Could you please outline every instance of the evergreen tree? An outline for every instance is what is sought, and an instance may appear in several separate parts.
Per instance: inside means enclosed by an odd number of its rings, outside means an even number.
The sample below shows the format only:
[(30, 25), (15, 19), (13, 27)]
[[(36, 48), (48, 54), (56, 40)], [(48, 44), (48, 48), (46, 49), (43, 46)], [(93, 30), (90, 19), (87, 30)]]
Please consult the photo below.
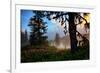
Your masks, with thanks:
[(60, 44), (60, 37), (58, 33), (56, 33), (55, 38), (55, 44), (58, 45)]
[(28, 37), (27, 30), (23, 31), (21, 31), (21, 42), (24, 43), (28, 41)]
[(21, 31), (21, 44), (23, 44), (25, 42), (24, 33), (25, 32)]
[(28, 40), (28, 34), (26, 29), (25, 32), (25, 36), (24, 36), (26, 43)]
[(30, 20), (30, 21), (29, 25), (31, 29), (30, 36), (30, 44), (34, 46), (40, 45), (38, 46), (40, 46), (48, 44), (47, 43), (47, 35), (46, 37), (47, 29), (46, 22), (43, 21), (43, 16), (44, 18), (43, 14), (39, 11), (34, 11), (34, 13), (33, 11), (34, 15)]

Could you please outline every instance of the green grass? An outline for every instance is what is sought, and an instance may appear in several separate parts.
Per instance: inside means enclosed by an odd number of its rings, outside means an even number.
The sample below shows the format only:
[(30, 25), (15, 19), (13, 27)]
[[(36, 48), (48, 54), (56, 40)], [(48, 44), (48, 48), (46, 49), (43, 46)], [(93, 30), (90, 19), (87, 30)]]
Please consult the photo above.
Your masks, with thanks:
[(85, 48), (87, 47), (81, 48), (83, 47), (78, 47), (79, 50), (77, 52), (73, 53), (70, 52), (70, 50), (58, 50), (54, 47), (48, 47), (48, 49), (33, 49), (21, 50), (21, 61), (22, 63), (31, 62), (40, 62), (55, 61), (61, 61), (76, 60), (85, 60), (89, 59), (89, 49)]

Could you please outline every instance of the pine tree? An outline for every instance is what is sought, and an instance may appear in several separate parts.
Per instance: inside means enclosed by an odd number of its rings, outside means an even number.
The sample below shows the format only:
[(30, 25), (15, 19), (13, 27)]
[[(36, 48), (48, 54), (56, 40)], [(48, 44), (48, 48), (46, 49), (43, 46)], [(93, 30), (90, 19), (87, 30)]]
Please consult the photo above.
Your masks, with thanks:
[(55, 44), (58, 45), (60, 44), (60, 37), (58, 33), (56, 33), (55, 38)]
[(33, 13), (35, 14), (30, 20), (30, 21), (29, 25), (31, 29), (30, 36), (30, 44), (33, 46), (42, 46), (47, 44), (47, 35), (46, 37), (47, 29), (46, 22), (43, 21), (43, 14), (40, 13), (42, 12), (36, 11)]
[(26, 29), (25, 32), (25, 37), (24, 35), (25, 38), (26, 43), (28, 40), (28, 34)]

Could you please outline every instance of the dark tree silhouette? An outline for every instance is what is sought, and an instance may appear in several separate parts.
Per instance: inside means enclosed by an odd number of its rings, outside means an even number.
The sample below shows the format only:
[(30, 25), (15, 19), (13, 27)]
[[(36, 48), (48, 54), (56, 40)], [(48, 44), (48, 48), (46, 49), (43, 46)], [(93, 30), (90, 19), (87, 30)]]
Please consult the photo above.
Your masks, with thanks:
[(28, 35), (27, 30), (23, 31), (21, 29), (21, 47), (24, 47), (28, 45), (29, 44), (28, 41)]
[(25, 37), (24, 39), (25, 35), (23, 31), (21, 31), (21, 45), (24, 41), (25, 43)]
[(55, 44), (58, 45), (60, 44), (60, 37), (58, 33), (56, 33), (55, 38)]
[(77, 45), (76, 30), (76, 26), (74, 20), (74, 19), (77, 14), (78, 13), (68, 13), (69, 17), (69, 31), (71, 44), (71, 51), (74, 52), (78, 50)]
[(30, 36), (30, 44), (33, 46), (40, 45), (38, 46), (45, 45), (47, 44), (47, 36), (44, 34), (48, 31), (47, 30), (46, 22), (43, 21), (43, 17), (44, 17), (41, 11), (33, 11), (34, 15), (35, 14), (30, 20), (30, 21), (29, 25), (31, 29)]
[(25, 32), (25, 40), (28, 41), (28, 34), (26, 29)]
[(28, 39), (27, 30), (23, 31), (21, 31), (21, 43), (24, 43), (28, 41)]

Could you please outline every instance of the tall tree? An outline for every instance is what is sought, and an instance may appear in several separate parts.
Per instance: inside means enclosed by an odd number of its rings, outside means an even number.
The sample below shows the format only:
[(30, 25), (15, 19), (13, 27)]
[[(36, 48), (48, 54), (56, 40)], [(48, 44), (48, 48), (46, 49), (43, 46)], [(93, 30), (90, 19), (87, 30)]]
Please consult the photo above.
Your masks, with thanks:
[(21, 29), (21, 42), (24, 43), (28, 41), (28, 37), (27, 30), (23, 31)]
[(28, 34), (26, 29), (25, 31), (25, 37), (26, 43), (28, 40)]
[(40, 46), (41, 45), (45, 45), (47, 42), (47, 37), (45, 33), (47, 32), (47, 29), (46, 22), (43, 21), (43, 17), (44, 17), (42, 13), (39, 11), (33, 11), (34, 15), (30, 20), (30, 21), (29, 25), (31, 29), (30, 36), (30, 44), (34, 46), (39, 45)]
[(77, 45), (76, 30), (76, 26), (74, 21), (75, 17), (77, 14), (78, 13), (70, 13), (72, 12), (68, 13), (69, 17), (69, 30), (70, 38), (71, 44), (70, 42), (71, 46), (71, 51), (74, 52), (78, 50)]
[(56, 33), (55, 38), (55, 44), (58, 45), (60, 44), (60, 37), (58, 33)]

